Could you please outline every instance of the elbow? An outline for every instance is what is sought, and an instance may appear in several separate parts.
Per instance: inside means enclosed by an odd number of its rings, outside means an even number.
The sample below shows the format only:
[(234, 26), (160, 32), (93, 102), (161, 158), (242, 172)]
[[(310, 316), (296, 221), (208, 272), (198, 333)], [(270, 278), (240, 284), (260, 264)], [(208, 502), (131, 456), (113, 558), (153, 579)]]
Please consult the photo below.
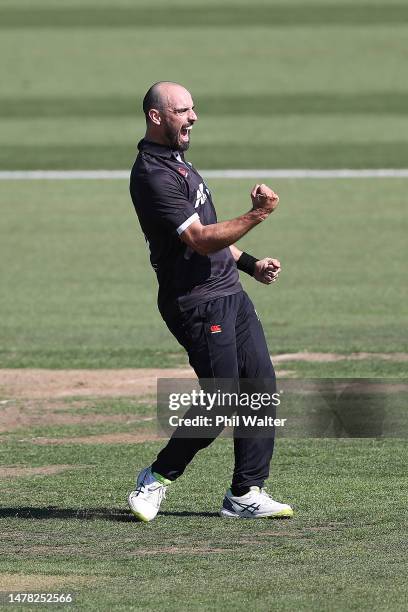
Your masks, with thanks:
[(196, 237), (196, 241), (195, 249), (198, 254), (202, 256), (207, 256), (215, 252), (220, 249), (214, 246), (214, 242), (210, 233), (209, 232), (209, 226), (202, 226), (200, 233)]
[(201, 243), (202, 244), (196, 244), (193, 248), (195, 252), (202, 256), (207, 256), (213, 252), (205, 245)]
[(208, 232), (208, 227), (199, 225), (195, 227), (188, 228), (182, 237), (182, 239), (193, 251), (202, 256), (207, 256), (219, 250), (219, 247), (215, 246), (211, 236)]
[(214, 245), (211, 245), (211, 241), (206, 239), (202, 236), (197, 240), (195, 242), (195, 246), (193, 247), (194, 249), (199, 255), (203, 256), (207, 256), (219, 250), (218, 248), (214, 248)]
[(208, 256), (212, 252), (213, 252), (210, 248), (209, 241), (205, 238), (203, 231), (198, 232), (194, 235), (189, 237), (187, 244), (192, 249), (198, 254), (202, 256)]

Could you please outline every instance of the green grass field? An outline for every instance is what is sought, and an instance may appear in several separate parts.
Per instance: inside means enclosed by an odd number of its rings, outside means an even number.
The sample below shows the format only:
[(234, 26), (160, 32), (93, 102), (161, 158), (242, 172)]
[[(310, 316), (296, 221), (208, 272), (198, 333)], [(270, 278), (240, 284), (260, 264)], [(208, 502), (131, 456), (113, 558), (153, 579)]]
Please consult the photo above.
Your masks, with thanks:
[(404, 78), (408, 24), (408, 6), (406, 2), (384, 4), (377, 0), (353, 2), (294, 0), (281, 3), (270, 0), (258, 1), (249, 9), (244, 1), (194, 3), (157, 1), (152, 8), (146, 0), (105, 2), (69, 0), (57, 7), (54, 1), (37, 0), (35, 9), (25, 0), (2, 1), (0, 8), (1, 58), (0, 131), (2, 135), (0, 169), (59, 168), (122, 168), (131, 165), (137, 141), (143, 130), (143, 120), (139, 111), (143, 95), (152, 82), (163, 78), (180, 81), (192, 90), (202, 128), (195, 133), (194, 158), (199, 168), (240, 167), (405, 167), (408, 149), (407, 108), (408, 88)]
[[(156, 279), (148, 261), (148, 255), (128, 193), (126, 181), (7, 182), (8, 192), (3, 204), (4, 220), (1, 247), (2, 277), (8, 289), (0, 298), (4, 326), (1, 338), (2, 367), (134, 367), (184, 364), (184, 354), (161, 320), (156, 307)], [(404, 264), (406, 236), (404, 221), (406, 180), (316, 180), (278, 180), (274, 186), (281, 197), (281, 204), (273, 216), (241, 241), (243, 248), (260, 256), (272, 255), (281, 259), (283, 270), (278, 283), (269, 287), (243, 279), (264, 323), (272, 354), (303, 350), (344, 353), (362, 351), (391, 353), (406, 351), (406, 339), (401, 331), (407, 323), (407, 302)], [(246, 180), (210, 182), (221, 220), (248, 210), (251, 182)], [(382, 376), (398, 374), (395, 364), (384, 365)], [(362, 362), (355, 362), (355, 375)]]
[[(55, 369), (110, 369), (112, 380), (117, 368), (185, 367), (186, 357), (167, 330), (156, 309), (156, 282), (130, 200), (126, 181), (61, 181), (0, 181), (0, 315), (0, 553), (0, 591), (74, 592), (76, 610), (218, 610), (294, 611), (406, 610), (407, 446), (403, 437), (362, 439), (279, 438), (267, 487), (275, 498), (295, 506), (294, 520), (225, 522), (217, 514), (233, 468), (232, 440), (220, 439), (197, 457), (184, 476), (170, 487), (163, 513), (150, 525), (139, 524), (129, 515), (125, 501), (138, 470), (150, 463), (164, 442), (155, 439), (154, 398), (84, 394), (81, 379), (66, 395), (41, 390), (34, 377), (26, 394), (10, 391), (3, 368), (22, 369), (21, 376), (39, 368), (52, 380)], [(78, 0), (0, 0), (0, 134), (0, 170), (130, 168), (145, 125), (140, 113), (141, 99), (152, 82), (163, 79), (179, 81), (191, 89), (199, 116), (188, 157), (200, 169), (249, 168), (267, 168), (407, 168), (408, 147), (408, 86), (406, 80), (408, 2), (312, 0), (260, 1), (230, 0), (189, 3), (183, 0)], [(277, 213), (241, 241), (240, 246), (260, 257), (271, 255), (281, 259), (283, 270), (278, 283), (266, 288), (247, 278), (242, 280), (261, 317), (272, 355), (305, 351), (344, 356), (340, 361), (292, 361), (278, 365), (292, 377), (405, 379), (407, 370), (406, 211), (407, 179), (307, 180), (279, 179), (271, 183), (282, 199)], [(208, 180), (221, 220), (248, 210), (251, 180)], [(14, 609), (43, 609), (26, 605)]]
[(106, 446), (96, 445), (36, 446), (27, 442), (11, 443), (6, 447), (6, 461), (22, 455), (29, 465), (77, 464), (85, 467), (52, 476), (34, 476), (7, 480), (2, 489), (3, 559), (2, 566), (4, 590), (14, 574), (20, 575), (22, 583), (34, 574), (45, 577), (45, 585), (59, 577), (58, 592), (75, 592), (79, 609), (217, 609), (295, 610), (403, 610), (406, 592), (406, 558), (402, 538), (406, 524), (406, 500), (404, 470), (406, 458), (406, 444), (396, 441), (327, 440), (281, 441), (274, 466), (271, 487), (276, 497), (294, 504), (297, 517), (291, 521), (225, 521), (216, 516), (232, 466), (231, 441), (220, 440), (199, 456), (183, 478), (172, 486), (161, 516), (150, 525), (136, 524), (124, 508), (124, 494), (129, 488), (135, 468), (144, 466), (159, 448), (158, 443)]

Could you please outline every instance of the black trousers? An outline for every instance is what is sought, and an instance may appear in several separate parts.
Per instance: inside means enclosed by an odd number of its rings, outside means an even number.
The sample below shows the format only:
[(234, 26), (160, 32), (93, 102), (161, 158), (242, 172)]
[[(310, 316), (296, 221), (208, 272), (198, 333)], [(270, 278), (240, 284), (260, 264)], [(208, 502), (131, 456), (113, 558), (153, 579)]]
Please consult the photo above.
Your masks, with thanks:
[[(171, 332), (188, 353), (190, 363), (199, 379), (231, 379), (237, 381), (241, 378), (268, 380), (268, 393), (274, 393), (276, 389), (275, 374), (260, 321), (251, 301), (244, 291), (236, 294), (222, 297), (200, 305), (186, 312), (176, 314), (161, 309), (162, 315)], [(234, 430), (234, 446), (235, 464), (232, 482), (234, 487), (262, 486), (269, 475), (269, 465), (272, 457), (274, 445), (273, 430), (269, 437), (240, 437)], [(165, 447), (161, 450), (152, 466), (152, 470), (173, 481), (180, 476), (198, 451), (208, 446), (215, 437), (201, 438), (179, 438), (176, 430)], [(214, 332), (214, 326), (219, 326), (221, 331)]]

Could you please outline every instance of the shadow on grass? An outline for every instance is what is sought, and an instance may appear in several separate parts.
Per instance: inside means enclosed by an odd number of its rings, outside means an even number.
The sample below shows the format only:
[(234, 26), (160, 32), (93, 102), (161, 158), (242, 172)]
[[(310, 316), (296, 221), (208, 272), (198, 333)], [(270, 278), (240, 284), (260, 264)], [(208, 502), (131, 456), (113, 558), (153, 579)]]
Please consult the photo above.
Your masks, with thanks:
[[(119, 509), (97, 508), (76, 509), (72, 508), (62, 508), (52, 506), (43, 508), (37, 507), (6, 507), (0, 508), (0, 518), (39, 519), (39, 520), (56, 519), (102, 520), (117, 522), (137, 522), (134, 516), (128, 511)], [(165, 511), (160, 513), (161, 516), (186, 517), (219, 517), (218, 513), (213, 512)]]

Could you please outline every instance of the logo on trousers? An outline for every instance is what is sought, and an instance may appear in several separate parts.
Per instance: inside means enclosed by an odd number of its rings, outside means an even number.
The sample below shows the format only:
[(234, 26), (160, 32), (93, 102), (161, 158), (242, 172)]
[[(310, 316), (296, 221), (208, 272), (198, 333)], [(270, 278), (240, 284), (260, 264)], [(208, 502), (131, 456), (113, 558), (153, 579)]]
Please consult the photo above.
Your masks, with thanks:
[(211, 334), (220, 333), (222, 332), (222, 329), (220, 325), (216, 324), (215, 325), (211, 325), (210, 330)]

